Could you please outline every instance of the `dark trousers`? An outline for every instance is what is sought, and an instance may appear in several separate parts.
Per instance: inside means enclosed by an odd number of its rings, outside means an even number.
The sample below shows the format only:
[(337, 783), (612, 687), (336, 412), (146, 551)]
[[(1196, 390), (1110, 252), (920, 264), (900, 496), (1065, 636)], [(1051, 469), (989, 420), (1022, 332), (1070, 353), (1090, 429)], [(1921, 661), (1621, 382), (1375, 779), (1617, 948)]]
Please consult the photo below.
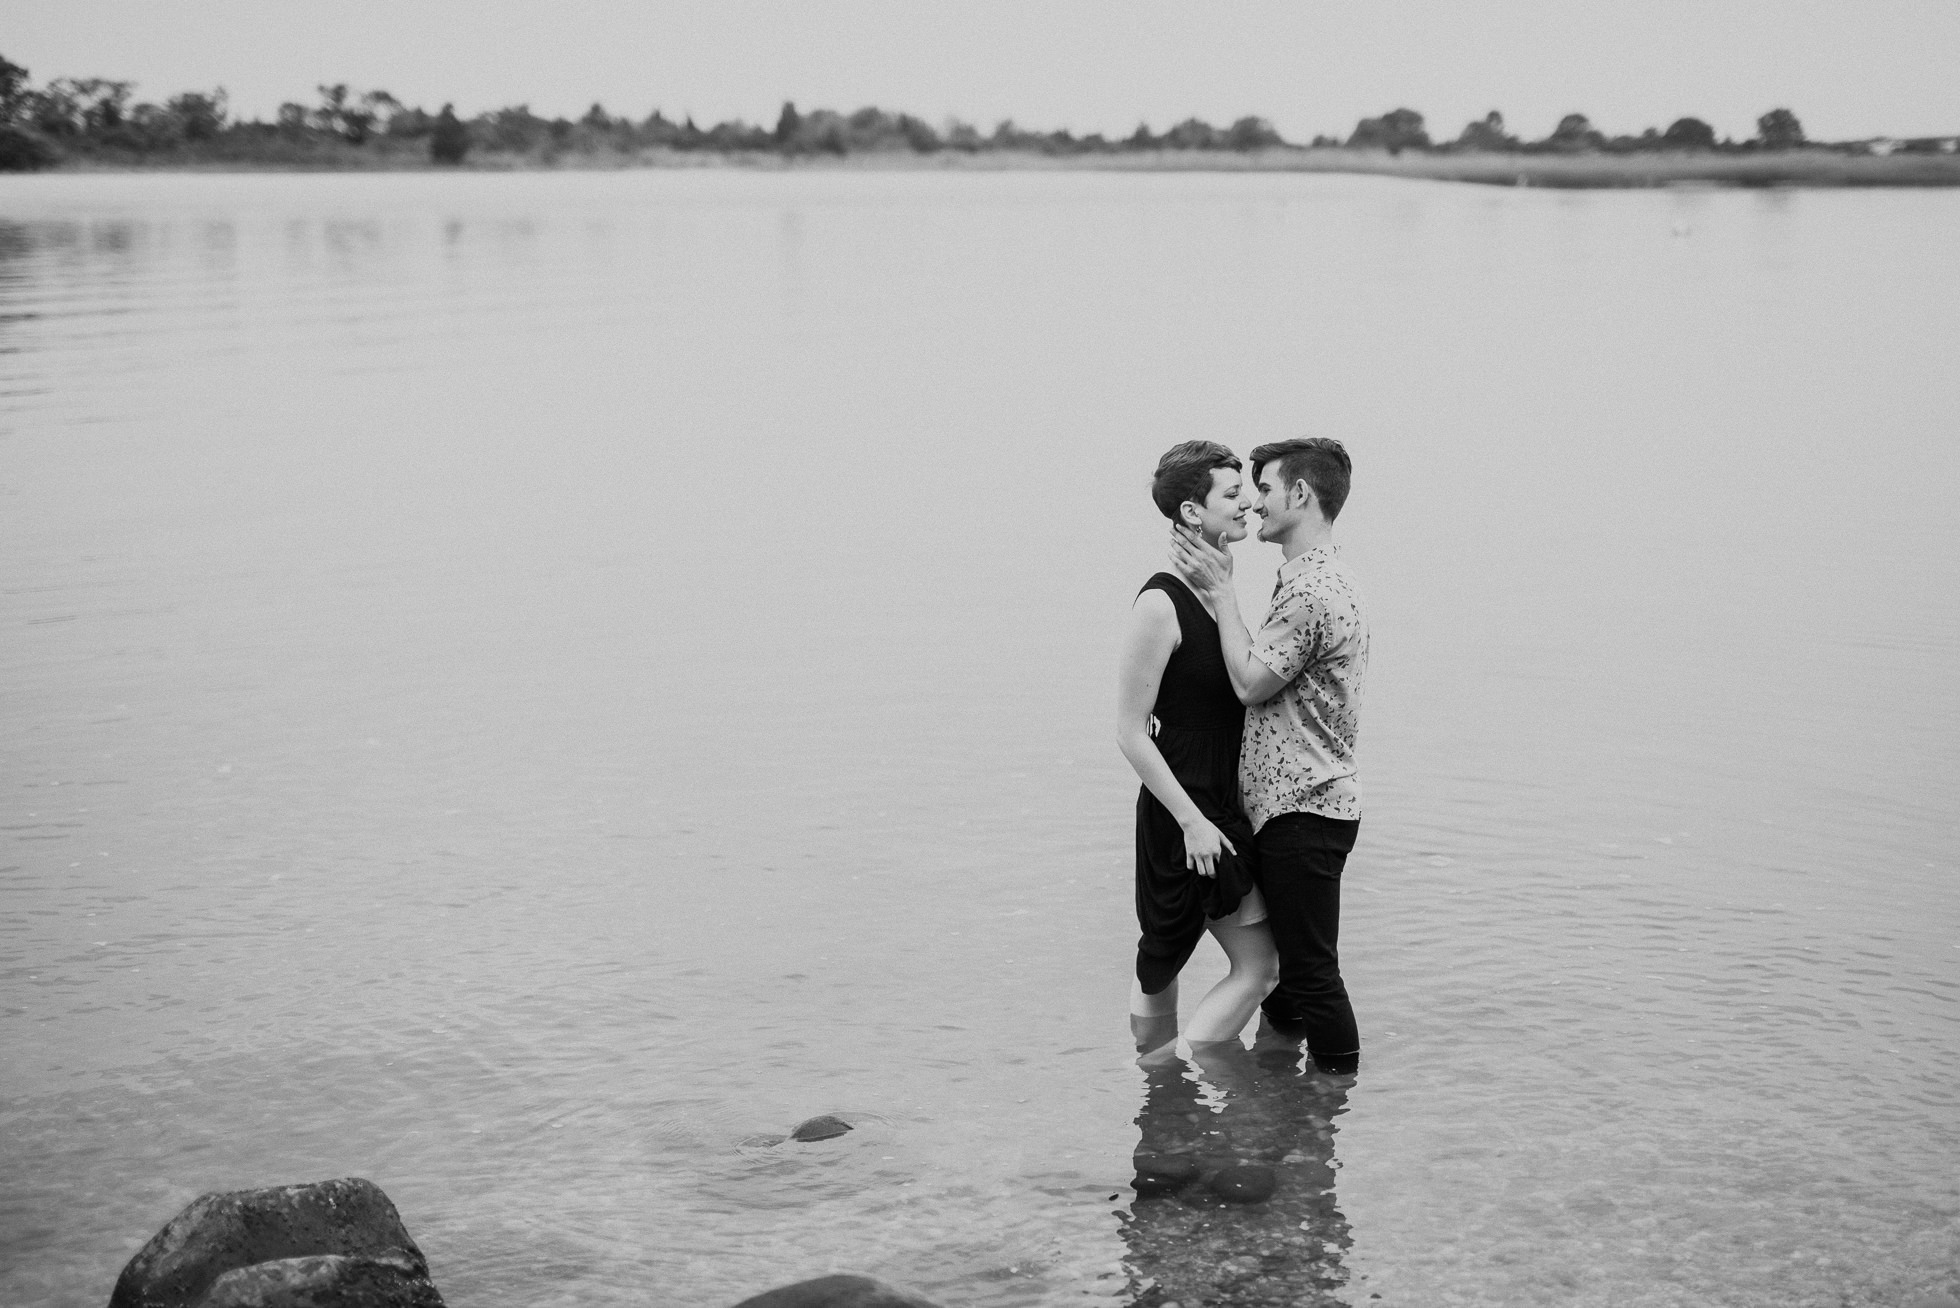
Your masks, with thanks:
[(1281, 966), (1278, 984), (1261, 1006), (1275, 1027), (1305, 1031), (1309, 1053), (1317, 1058), (1352, 1055), (1359, 1051), (1358, 1029), (1338, 965), (1340, 882), (1346, 859), (1355, 842), (1360, 822), (1291, 811), (1269, 819), (1257, 834), (1258, 876)]

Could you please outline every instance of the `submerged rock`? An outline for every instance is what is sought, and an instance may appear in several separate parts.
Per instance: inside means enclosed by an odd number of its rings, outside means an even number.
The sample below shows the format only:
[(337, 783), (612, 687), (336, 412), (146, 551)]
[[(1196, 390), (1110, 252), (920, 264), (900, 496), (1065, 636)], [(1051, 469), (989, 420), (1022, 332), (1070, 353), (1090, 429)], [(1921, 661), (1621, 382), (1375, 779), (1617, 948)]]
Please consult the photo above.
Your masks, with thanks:
[(1263, 1201), (1271, 1197), (1276, 1188), (1276, 1175), (1270, 1168), (1254, 1165), (1240, 1165), (1220, 1169), (1209, 1182), (1212, 1192), (1225, 1201), (1236, 1203), (1250, 1203)]
[[(354, 1308), (395, 1308), (395, 1304), (434, 1308), (442, 1302), (428, 1276), (427, 1260), (405, 1229), (395, 1208), (376, 1184), (356, 1177), (309, 1184), (203, 1195), (174, 1217), (129, 1261), (117, 1282), (108, 1308), (197, 1308), (227, 1273), (261, 1264), (336, 1255), (344, 1260), (374, 1264), (384, 1270), (342, 1268), (334, 1273), (351, 1276), (350, 1287), (376, 1287), (393, 1279), (419, 1280), (427, 1289), (414, 1288), (415, 1298), (346, 1297), (226, 1300), (226, 1304), (314, 1305)], [(314, 1278), (334, 1269), (290, 1270), (296, 1293), (313, 1294)], [(250, 1282), (268, 1291), (278, 1277)]]
[(741, 1302), (735, 1308), (937, 1308), (930, 1301), (869, 1277), (846, 1274), (838, 1274), (811, 1279), (762, 1293)]
[(1133, 1188), (1139, 1196), (1149, 1197), (1171, 1193), (1195, 1180), (1200, 1170), (1196, 1161), (1190, 1158), (1173, 1155), (1138, 1154), (1134, 1159), (1136, 1174), (1133, 1180)]
[(849, 1123), (838, 1117), (826, 1114), (810, 1118), (796, 1126), (790, 1134), (790, 1139), (803, 1142), (820, 1141), (840, 1136), (854, 1129)]
[(405, 1254), (392, 1252), (365, 1259), (331, 1254), (261, 1262), (224, 1273), (198, 1302), (197, 1308), (444, 1308), (443, 1301), (424, 1270)]

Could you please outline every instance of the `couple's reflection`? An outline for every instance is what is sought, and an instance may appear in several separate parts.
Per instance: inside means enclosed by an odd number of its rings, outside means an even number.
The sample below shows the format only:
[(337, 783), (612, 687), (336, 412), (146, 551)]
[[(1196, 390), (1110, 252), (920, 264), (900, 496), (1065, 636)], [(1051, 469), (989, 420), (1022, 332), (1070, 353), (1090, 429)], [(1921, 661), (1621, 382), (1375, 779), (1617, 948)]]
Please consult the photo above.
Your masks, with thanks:
[(1146, 1084), (1135, 1157), (1135, 1195), (1124, 1231), (1134, 1303), (1146, 1308), (1175, 1301), (1187, 1308), (1200, 1304), (1329, 1303), (1346, 1279), (1342, 1258), (1350, 1243), (1349, 1225), (1336, 1204), (1333, 1137), (1355, 1076), (1320, 1073), (1306, 1058), (1297, 1040), (1284, 1037), (1263, 1020), (1251, 1050), (1234, 1040), (1192, 1046), (1189, 1059), (1177, 1056), (1175, 1017), (1132, 1019)]

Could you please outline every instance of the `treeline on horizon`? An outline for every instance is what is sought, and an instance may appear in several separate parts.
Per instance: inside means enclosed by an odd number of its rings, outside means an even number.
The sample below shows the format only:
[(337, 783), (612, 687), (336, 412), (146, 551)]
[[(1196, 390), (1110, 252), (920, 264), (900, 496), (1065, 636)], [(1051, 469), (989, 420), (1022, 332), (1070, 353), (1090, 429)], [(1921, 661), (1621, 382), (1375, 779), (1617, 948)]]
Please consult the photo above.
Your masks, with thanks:
[[(344, 83), (318, 87), (315, 103), (286, 102), (271, 122), (231, 117), (225, 89), (181, 92), (158, 103), (134, 100), (134, 81), (59, 76), (36, 88), (27, 69), (0, 56), (0, 170), (30, 170), (80, 158), (109, 163), (254, 163), (355, 166), (365, 161), (462, 163), (472, 154), (549, 162), (565, 155), (660, 151), (817, 157), (886, 153), (1013, 152), (1058, 156), (1151, 151), (1239, 151), (1293, 147), (1264, 118), (1248, 116), (1220, 128), (1193, 117), (1155, 134), (1144, 123), (1122, 138), (1025, 129), (1008, 119), (987, 132), (953, 118), (936, 127), (913, 115), (867, 107), (848, 114), (784, 103), (772, 128), (733, 119), (702, 128), (690, 116), (675, 122), (657, 109), (643, 119), (612, 115), (596, 102), (580, 119), (542, 117), (523, 104), (461, 118), (446, 104), (434, 114), (381, 90), (359, 91)], [(1720, 138), (1708, 123), (1688, 116), (1636, 135), (1607, 136), (1583, 114), (1567, 114), (1547, 137), (1528, 141), (1511, 133), (1497, 111), (1468, 123), (1453, 140), (1433, 140), (1419, 111), (1401, 108), (1359, 121), (1348, 137), (1315, 136), (1308, 148), (1404, 152), (1612, 153), (1821, 149), (1853, 151), (1955, 152), (1955, 137), (1879, 142), (1811, 142), (1794, 112), (1777, 107), (1758, 118), (1756, 136), (1741, 142)]]

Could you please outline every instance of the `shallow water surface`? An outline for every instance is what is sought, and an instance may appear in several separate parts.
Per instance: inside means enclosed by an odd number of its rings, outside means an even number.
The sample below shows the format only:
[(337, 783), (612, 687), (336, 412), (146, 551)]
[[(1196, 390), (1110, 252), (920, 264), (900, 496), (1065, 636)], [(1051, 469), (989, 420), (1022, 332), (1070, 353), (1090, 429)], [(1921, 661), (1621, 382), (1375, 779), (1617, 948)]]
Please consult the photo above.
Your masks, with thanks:
[[(1082, 1302), (1879, 1306), (1960, 1282), (1956, 795), (1960, 795), (1960, 369), (1960, 195), (1863, 193), (1543, 194), (1340, 177), (653, 173), (595, 175), (44, 177), (0, 180), (0, 1303), (101, 1304), (127, 1256), (198, 1192), (356, 1174), (389, 1191), (454, 1305), (717, 1304), (828, 1269), (877, 1273), (957, 1308)], [(1108, 726), (1115, 632), (1164, 539), (1143, 487), (1161, 449), (1197, 435), (1247, 447), (1306, 430), (1346, 439), (1357, 476), (1338, 534), (1368, 593), (1376, 651), (1361, 740), (1368, 815), (1348, 873), (1344, 951), (1367, 1051), (1352, 1083), (1303, 1074), (1284, 1048), (1137, 1067), (1125, 1032), (1132, 794)], [(1272, 1163), (1280, 1192), (1244, 1209), (1130, 1191), (1139, 1146)], [(1278, 560), (1245, 544), (1240, 581), (1256, 613)], [(771, 1141), (825, 1111), (857, 1128), (825, 1142)], [(1223, 968), (1206, 945), (1186, 996)]]

